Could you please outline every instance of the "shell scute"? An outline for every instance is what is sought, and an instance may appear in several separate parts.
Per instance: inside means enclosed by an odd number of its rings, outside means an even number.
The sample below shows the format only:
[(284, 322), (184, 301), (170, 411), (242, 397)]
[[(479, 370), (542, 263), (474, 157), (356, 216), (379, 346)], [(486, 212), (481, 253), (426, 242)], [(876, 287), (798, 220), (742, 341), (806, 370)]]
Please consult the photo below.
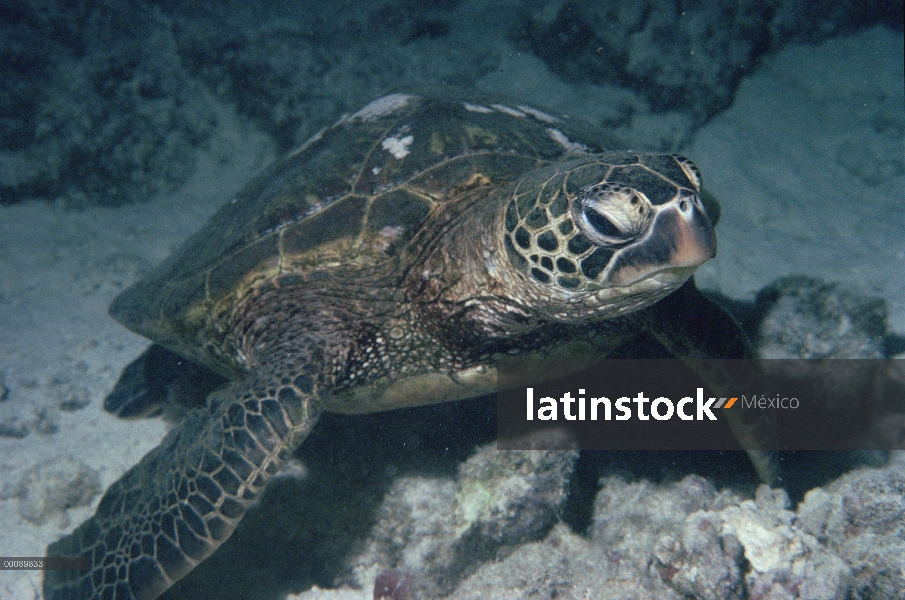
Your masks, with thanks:
[(364, 235), (371, 237), (382, 238), (387, 242), (397, 246), (409, 240), (427, 216), (431, 206), (422, 196), (413, 193), (405, 188), (400, 188), (375, 197), (372, 201), (368, 212)]
[(233, 289), (237, 282), (253, 269), (270, 261), (271, 267), (275, 267), (275, 260), (279, 255), (277, 237), (272, 235), (258, 240), (242, 248), (231, 255), (229, 260), (220, 261), (211, 268), (209, 272), (207, 287), (207, 297), (216, 297), (229, 292)]
[(368, 201), (364, 196), (353, 195), (334, 202), (324, 209), (303, 220), (298, 220), (285, 225), (282, 229), (280, 235), (279, 253), (287, 259), (299, 258), (321, 246), (331, 244), (342, 238), (355, 237), (361, 229)]

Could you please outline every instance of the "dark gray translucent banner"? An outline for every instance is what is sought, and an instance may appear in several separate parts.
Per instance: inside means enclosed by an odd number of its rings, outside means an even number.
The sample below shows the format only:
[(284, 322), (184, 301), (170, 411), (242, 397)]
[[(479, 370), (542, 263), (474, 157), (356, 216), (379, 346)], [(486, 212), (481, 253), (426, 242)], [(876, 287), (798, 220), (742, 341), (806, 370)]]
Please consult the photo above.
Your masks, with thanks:
[(555, 449), (564, 447), (605, 450), (888, 450), (905, 448), (905, 360), (692, 360), (624, 359), (620, 360), (503, 360), (498, 366), (498, 448), (503, 449)]

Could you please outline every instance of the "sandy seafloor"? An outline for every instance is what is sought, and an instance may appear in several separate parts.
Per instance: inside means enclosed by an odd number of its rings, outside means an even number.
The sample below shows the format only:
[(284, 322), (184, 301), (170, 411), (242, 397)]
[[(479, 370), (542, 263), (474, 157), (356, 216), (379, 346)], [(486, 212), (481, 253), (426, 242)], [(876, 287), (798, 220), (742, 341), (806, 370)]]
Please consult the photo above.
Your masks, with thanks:
[[(102, 412), (101, 403), (121, 370), (148, 343), (120, 326), (105, 313), (110, 300), (141, 271), (160, 261), (251, 176), (276, 156), (269, 140), (224, 107), (216, 134), (191, 180), (175, 193), (162, 195), (145, 204), (67, 212), (42, 202), (0, 207), (0, 373), (9, 395), (0, 405), (0, 419), (14, 430), (16, 423), (31, 423), (32, 432), (24, 437), (0, 436), (0, 486), (6, 490), (0, 503), (0, 556), (41, 556), (46, 545), (89, 517), (100, 496), (91, 505), (61, 512), (47, 506), (46, 515), (23, 518), (22, 505), (40, 497), (40, 485), (26, 474), (49, 473), (75, 459), (98, 473), (103, 490), (159, 442), (166, 428), (158, 419), (124, 422)], [(880, 296), (888, 303), (890, 331), (905, 335), (905, 189), (903, 131), (903, 35), (877, 27), (849, 37), (834, 38), (818, 46), (792, 46), (764, 59), (757, 70), (743, 81), (732, 105), (701, 128), (684, 152), (701, 168), (707, 186), (722, 200), (723, 214), (718, 227), (719, 256), (699, 270), (698, 285), (744, 300), (781, 275), (799, 273), (843, 283), (865, 294)], [(541, 61), (513, 51), (497, 70), (480, 80), (484, 90), (570, 110), (578, 119), (588, 91), (571, 86), (549, 72)], [(40, 598), (40, 572), (0, 571), (0, 598)], [(88, 402), (87, 408), (66, 412), (56, 407), (66, 401)]]

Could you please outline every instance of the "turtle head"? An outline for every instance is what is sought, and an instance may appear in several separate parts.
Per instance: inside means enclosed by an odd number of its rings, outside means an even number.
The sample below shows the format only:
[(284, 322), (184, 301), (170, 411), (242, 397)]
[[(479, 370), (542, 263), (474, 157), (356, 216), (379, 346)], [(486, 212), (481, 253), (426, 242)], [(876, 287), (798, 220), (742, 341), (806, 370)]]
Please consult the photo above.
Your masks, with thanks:
[(519, 275), (519, 287), (560, 321), (580, 316), (615, 316), (650, 305), (682, 285), (696, 268), (716, 254), (716, 240), (711, 217), (716, 205), (705, 206), (699, 172), (690, 160), (674, 155), (623, 152), (592, 155), (540, 169), (526, 176), (515, 188), (504, 213), (503, 241), (508, 262)]

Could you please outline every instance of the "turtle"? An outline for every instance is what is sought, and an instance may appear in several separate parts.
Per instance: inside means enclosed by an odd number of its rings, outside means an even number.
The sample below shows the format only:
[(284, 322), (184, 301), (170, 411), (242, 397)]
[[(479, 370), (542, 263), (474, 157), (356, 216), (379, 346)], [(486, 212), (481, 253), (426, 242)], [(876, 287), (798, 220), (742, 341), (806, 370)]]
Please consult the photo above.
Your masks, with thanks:
[[(719, 210), (692, 161), (677, 154), (624, 150), (616, 139), (587, 125), (522, 104), (471, 96), (393, 93), (344, 116), (259, 175), (225, 205), (169, 259), (117, 297), (109, 308), (112, 317), (155, 344), (135, 364), (188, 362), (216, 375), (205, 405), (191, 411), (156, 447), (105, 492), (94, 516), (48, 548), (48, 556), (88, 556), (89, 571), (47, 571), (43, 587), (47, 600), (104, 598), (152, 600), (215, 551), (325, 412), (368, 412), (475, 397), (495, 391), (497, 362), (514, 354), (526, 357), (606, 356), (632, 336), (650, 335), (676, 357), (748, 357), (751, 349), (736, 320), (693, 286), (693, 271), (716, 254), (714, 226)], [(120, 412), (141, 413), (147, 398), (137, 392), (116, 407)], [(737, 432), (753, 438), (751, 424), (738, 424)]]

